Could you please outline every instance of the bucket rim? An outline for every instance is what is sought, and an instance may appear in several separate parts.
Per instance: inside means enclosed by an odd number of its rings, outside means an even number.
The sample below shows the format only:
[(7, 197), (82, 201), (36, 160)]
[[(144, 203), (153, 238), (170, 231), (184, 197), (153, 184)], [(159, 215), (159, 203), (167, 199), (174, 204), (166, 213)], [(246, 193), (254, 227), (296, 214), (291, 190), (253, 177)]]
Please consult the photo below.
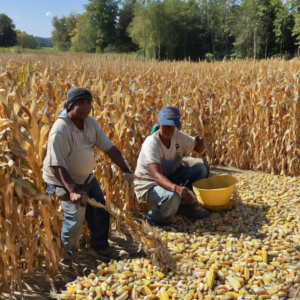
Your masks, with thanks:
[[(204, 191), (219, 191), (226, 190), (232, 187), (233, 186), (234, 186), (238, 183), (238, 179), (235, 177), (231, 175), (225, 174), (221, 174), (208, 178), (198, 180), (192, 183), (193, 189), (199, 190), (199, 191), (203, 190)], [(231, 177), (235, 179), (236, 181), (235, 183), (225, 188), (213, 189), (205, 189), (197, 188), (194, 184), (199, 181), (209, 179), (216, 177), (226, 177), (224, 176), (229, 177)]]

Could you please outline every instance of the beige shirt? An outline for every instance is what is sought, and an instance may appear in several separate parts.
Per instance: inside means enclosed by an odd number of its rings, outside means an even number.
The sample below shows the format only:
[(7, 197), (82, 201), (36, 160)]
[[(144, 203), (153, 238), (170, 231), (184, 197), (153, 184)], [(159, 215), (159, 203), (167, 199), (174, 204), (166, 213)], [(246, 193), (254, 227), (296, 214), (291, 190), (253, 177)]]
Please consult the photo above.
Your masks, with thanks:
[(161, 164), (163, 173), (164, 176), (168, 177), (174, 174), (181, 162), (183, 157), (192, 152), (195, 146), (195, 138), (187, 135), (176, 129), (174, 135), (171, 139), (170, 149), (166, 148), (161, 141), (157, 131), (146, 139), (143, 144), (138, 160), (135, 175), (140, 178), (134, 181), (135, 188), (135, 192), (139, 202), (146, 202), (148, 190), (154, 186), (157, 185), (153, 177), (149, 167), (150, 164)]
[(65, 118), (59, 118), (54, 124), (49, 134), (46, 157), (43, 164), (43, 178), (45, 182), (60, 186), (62, 185), (54, 175), (51, 166), (60, 166), (66, 168), (74, 182), (78, 184), (83, 184), (91, 173), (93, 172), (95, 164), (94, 145), (102, 152), (107, 152), (114, 144), (109, 139), (98, 123), (94, 118), (89, 116), (84, 122), (83, 130), (78, 129), (69, 117)]

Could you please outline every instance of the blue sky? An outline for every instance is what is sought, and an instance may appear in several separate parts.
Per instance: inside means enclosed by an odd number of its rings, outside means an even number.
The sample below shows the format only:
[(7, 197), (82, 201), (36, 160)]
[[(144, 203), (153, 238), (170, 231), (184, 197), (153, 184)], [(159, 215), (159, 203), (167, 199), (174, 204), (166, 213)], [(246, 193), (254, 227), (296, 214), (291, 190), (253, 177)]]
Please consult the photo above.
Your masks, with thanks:
[(28, 1), (20, 0), (15, 1), (13, 0), (8, 1), (0, 0), (0, 13), (3, 13), (9, 16), (13, 21), (16, 26), (16, 28), (26, 32), (28, 34), (36, 36), (45, 37), (50, 37), (52, 29), (51, 21), (53, 16), (63, 17), (63, 15), (67, 16), (72, 10), (76, 10), (80, 13), (84, 12), (83, 5), (88, 3), (88, 0), (50, 0), (52, 1), (44, 0), (26, 0)]

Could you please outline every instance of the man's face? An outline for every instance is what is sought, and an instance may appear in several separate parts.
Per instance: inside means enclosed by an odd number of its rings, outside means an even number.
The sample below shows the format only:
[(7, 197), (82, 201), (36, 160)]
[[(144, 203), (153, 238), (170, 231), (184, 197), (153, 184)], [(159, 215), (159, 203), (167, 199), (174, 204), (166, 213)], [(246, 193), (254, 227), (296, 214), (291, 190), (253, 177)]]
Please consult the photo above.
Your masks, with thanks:
[(77, 100), (71, 107), (70, 112), (75, 118), (83, 120), (87, 118), (89, 115), (92, 109), (92, 101), (88, 100)]
[(160, 134), (161, 136), (166, 139), (171, 139), (174, 135), (175, 130), (175, 126), (170, 126), (160, 125), (160, 130), (159, 128)]

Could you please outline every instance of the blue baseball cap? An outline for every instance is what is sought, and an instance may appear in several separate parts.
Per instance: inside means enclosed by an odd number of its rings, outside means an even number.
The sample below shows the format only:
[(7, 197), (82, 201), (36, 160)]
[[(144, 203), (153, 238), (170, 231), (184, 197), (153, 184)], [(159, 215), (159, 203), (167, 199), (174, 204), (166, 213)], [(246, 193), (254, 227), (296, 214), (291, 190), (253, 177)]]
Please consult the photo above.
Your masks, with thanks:
[(162, 108), (160, 113), (159, 114), (158, 121), (160, 125), (167, 126), (174, 126), (179, 128), (180, 126), (180, 113), (179, 109), (171, 106), (166, 106)]

